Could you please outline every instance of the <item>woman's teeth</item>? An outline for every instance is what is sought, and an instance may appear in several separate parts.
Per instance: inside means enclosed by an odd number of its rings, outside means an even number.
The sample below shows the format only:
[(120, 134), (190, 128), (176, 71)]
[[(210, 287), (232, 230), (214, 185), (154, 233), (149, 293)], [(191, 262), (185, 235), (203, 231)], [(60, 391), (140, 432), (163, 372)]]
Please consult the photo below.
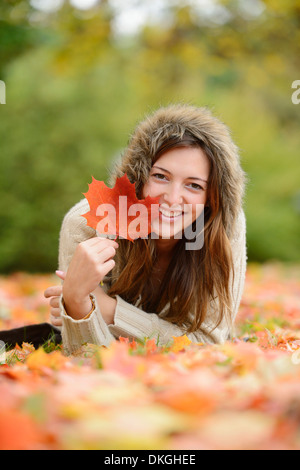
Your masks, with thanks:
[(164, 209), (160, 208), (160, 212), (165, 216), (171, 218), (177, 217), (181, 215), (182, 215), (182, 211), (177, 211), (171, 212)]

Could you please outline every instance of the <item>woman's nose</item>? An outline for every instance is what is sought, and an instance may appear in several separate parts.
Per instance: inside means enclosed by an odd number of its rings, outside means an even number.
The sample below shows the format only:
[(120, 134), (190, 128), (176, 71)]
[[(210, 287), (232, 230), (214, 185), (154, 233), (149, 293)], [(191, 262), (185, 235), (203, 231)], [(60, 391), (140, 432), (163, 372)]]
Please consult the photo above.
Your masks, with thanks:
[(170, 206), (181, 205), (183, 201), (183, 197), (182, 193), (181, 186), (174, 184), (170, 184), (165, 190), (163, 196), (165, 202)]

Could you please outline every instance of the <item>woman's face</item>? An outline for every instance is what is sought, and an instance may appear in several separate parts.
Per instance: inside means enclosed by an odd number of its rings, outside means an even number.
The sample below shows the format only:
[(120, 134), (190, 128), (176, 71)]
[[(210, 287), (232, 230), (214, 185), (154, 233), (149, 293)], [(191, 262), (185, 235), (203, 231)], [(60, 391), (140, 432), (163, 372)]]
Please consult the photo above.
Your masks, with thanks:
[(151, 169), (148, 182), (144, 185), (143, 192), (143, 197), (159, 197), (159, 217), (152, 221), (152, 231), (161, 238), (172, 238), (181, 233), (197, 219), (204, 209), (207, 199), (207, 193), (210, 164), (206, 155), (202, 149), (198, 147), (180, 147), (169, 150), (160, 157), (154, 164)]

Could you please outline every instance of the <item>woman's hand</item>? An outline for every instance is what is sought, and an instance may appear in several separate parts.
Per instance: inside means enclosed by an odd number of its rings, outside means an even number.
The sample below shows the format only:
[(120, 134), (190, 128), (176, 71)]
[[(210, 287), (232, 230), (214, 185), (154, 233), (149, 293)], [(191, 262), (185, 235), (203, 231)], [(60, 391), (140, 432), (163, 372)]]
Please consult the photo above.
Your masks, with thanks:
[[(50, 321), (53, 326), (61, 327), (62, 325), (62, 321), (60, 312), (59, 303), (60, 297), (62, 293), (62, 285), (58, 285), (60, 286), (52, 286), (48, 288), (44, 291), (44, 294), (45, 298), (50, 298), (50, 302), (49, 303), (51, 307), (50, 314)], [(65, 273), (58, 271), (55, 273), (62, 279), (66, 278), (65, 277)]]
[(95, 291), (108, 272), (112, 270), (115, 265), (113, 258), (119, 245), (115, 241), (105, 238), (98, 237), (87, 240), (79, 244), (77, 247), (66, 274), (63, 286), (63, 295), (65, 306), (67, 313), (75, 319), (81, 319), (88, 314), (92, 306), (90, 298), (90, 294)]

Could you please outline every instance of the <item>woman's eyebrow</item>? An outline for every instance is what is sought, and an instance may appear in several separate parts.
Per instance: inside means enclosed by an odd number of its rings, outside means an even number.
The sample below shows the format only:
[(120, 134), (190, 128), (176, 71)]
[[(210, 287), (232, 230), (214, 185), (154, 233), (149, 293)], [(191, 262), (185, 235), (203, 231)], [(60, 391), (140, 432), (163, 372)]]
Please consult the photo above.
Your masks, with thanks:
[[(207, 183), (207, 181), (201, 178), (192, 176), (191, 177), (187, 177), (187, 179), (190, 179), (199, 180), (203, 182)], [(151, 167), (154, 169), (156, 169), (154, 168), (159, 169), (169, 174), (171, 174), (171, 172), (163, 168), (156, 166)]]

